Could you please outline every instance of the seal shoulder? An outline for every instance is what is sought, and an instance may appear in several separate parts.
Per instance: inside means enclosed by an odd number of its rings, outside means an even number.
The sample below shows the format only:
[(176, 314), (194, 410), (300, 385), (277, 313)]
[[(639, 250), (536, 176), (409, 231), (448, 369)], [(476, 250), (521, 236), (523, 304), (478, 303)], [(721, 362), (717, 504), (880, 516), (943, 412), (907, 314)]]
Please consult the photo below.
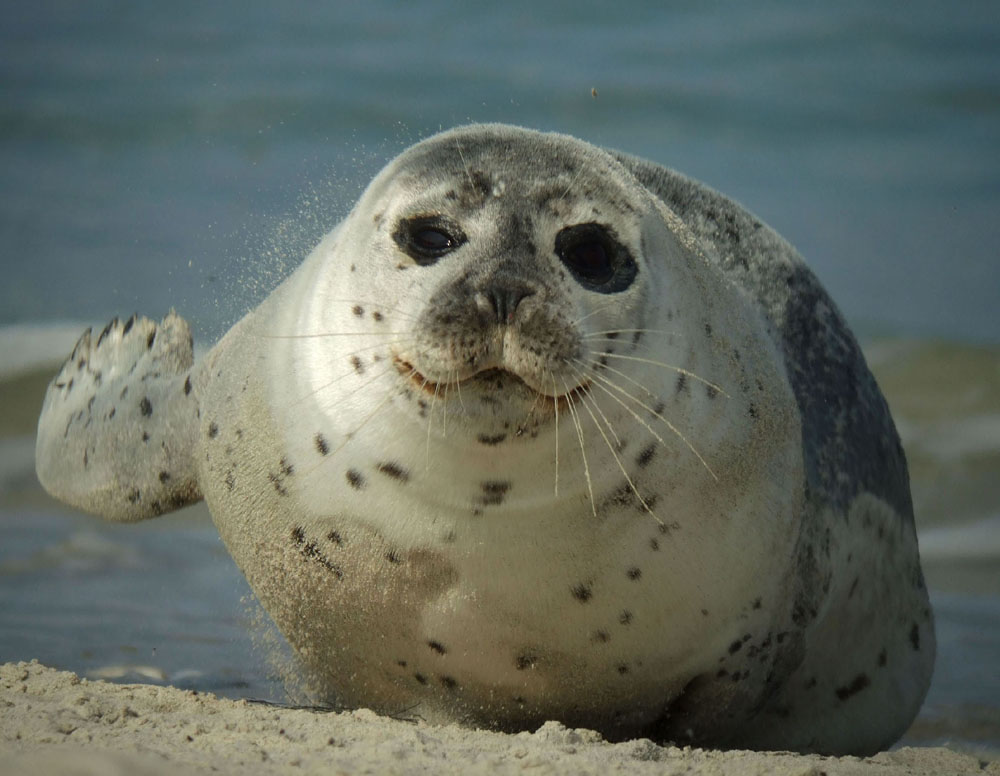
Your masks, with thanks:
[(706, 250), (706, 257), (756, 302), (774, 331), (801, 414), (807, 481), (812, 495), (844, 512), (860, 493), (871, 493), (893, 506), (897, 513), (912, 524), (912, 506), (905, 458), (889, 409), (842, 314), (794, 248), (777, 233), (736, 202), (705, 185), (666, 167), (614, 151), (613, 155), (645, 186), (679, 216)]
[(124, 323), (115, 318), (95, 337), (90, 329), (84, 332), (66, 362), (48, 387), (39, 421), (36, 446), (36, 469), (40, 482), (50, 494), (85, 511), (119, 521), (135, 521), (171, 511), (202, 498), (195, 473), (194, 454), (199, 408), (194, 386), (192, 337), (187, 323), (172, 311), (158, 324), (146, 318), (131, 317)]

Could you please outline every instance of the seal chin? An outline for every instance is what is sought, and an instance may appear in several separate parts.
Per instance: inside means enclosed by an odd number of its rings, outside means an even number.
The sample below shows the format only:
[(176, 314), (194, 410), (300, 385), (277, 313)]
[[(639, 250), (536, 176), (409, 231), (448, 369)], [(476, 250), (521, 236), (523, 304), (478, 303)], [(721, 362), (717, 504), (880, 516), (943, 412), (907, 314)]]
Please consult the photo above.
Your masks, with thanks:
[(551, 393), (530, 384), (525, 377), (508, 368), (491, 366), (456, 375), (454, 379), (447, 380), (433, 379), (425, 375), (409, 362), (395, 355), (393, 362), (401, 376), (414, 388), (440, 400), (447, 397), (452, 391), (459, 401), (463, 392), (477, 394), (493, 403), (555, 405), (560, 403), (560, 408), (568, 403), (575, 403), (590, 390), (590, 380), (578, 383), (561, 393)]

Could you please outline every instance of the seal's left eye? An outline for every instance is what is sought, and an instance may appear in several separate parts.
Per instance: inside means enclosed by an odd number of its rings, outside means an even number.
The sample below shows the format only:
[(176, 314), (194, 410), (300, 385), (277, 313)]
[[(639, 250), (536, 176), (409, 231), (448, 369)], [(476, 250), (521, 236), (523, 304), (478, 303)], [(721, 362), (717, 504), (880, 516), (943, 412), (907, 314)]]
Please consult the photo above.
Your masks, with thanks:
[(443, 216), (436, 215), (402, 220), (398, 225), (393, 235), (397, 245), (420, 265), (426, 266), (434, 263), (443, 256), (459, 247), (466, 242), (466, 237), (458, 226)]
[(423, 250), (430, 251), (443, 251), (453, 247), (455, 240), (448, 234), (440, 230), (432, 228), (427, 228), (417, 231), (413, 236), (414, 245)]

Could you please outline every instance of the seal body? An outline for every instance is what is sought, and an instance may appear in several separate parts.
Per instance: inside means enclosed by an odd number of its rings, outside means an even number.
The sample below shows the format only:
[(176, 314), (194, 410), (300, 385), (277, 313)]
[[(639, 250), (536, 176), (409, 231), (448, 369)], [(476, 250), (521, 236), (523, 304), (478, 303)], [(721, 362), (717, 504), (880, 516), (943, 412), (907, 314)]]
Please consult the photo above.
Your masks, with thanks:
[[(933, 626), (919, 565), (905, 462), (888, 410), (845, 323), (792, 248), (733, 202), (667, 169), (561, 136), (495, 125), (461, 128), (417, 144), (379, 173), (349, 216), (265, 302), (230, 331), (196, 366), (184, 354), (179, 318), (160, 325), (172, 357), (156, 356), (115, 323), (101, 344), (82, 343), (50, 390), (39, 431), (39, 474), (48, 489), (93, 511), (138, 519), (203, 495), (226, 545), (263, 604), (302, 659), (319, 694), (346, 704), (505, 729), (524, 729), (554, 718), (617, 738), (643, 734), (684, 743), (862, 753), (890, 744), (912, 720), (927, 688), (934, 653)], [(88, 454), (86, 468), (120, 455), (101, 442), (113, 427), (119, 445), (131, 444), (130, 467), (104, 467), (86, 499), (64, 484), (86, 479), (53, 451), (62, 426)], [(162, 393), (163, 423), (119, 395), (143, 376)], [(155, 464), (141, 471), (142, 433), (163, 444)], [(73, 396), (65, 388), (71, 370), (102, 375)], [(110, 385), (96, 365), (122, 361)], [(124, 402), (120, 428), (107, 414)]]

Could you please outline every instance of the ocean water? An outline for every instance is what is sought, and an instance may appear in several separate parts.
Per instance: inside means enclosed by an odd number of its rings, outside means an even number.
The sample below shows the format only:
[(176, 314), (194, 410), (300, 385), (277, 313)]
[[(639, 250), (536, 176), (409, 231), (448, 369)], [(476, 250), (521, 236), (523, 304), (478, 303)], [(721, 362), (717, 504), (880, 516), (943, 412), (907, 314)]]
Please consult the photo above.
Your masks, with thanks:
[(469, 121), (502, 121), (564, 132), (673, 166), (737, 198), (792, 241), (813, 266), (859, 334), (892, 406), (910, 461), (918, 523), (939, 628), (940, 658), (928, 702), (908, 741), (952, 741), (994, 752), (1000, 749), (1000, 232), (1000, 17), (994, 1), (947, 6), (930, 0), (812, 4), (781, 2), (508, 3), (475, 9), (442, 2), (286, 5), (258, 2), (43, 2), (5, 6), (0, 27), (0, 616), (0, 660), (33, 659), (101, 677), (163, 681), (236, 695), (281, 699), (283, 688), (266, 653), (273, 647), (203, 509), (134, 526), (110, 526), (62, 508), (43, 495), (33, 476), (33, 426), (50, 366), (85, 326), (136, 311), (158, 318), (173, 306), (193, 323), (199, 343), (208, 344), (267, 293), (345, 213), (377, 169), (405, 147), (433, 131)]

